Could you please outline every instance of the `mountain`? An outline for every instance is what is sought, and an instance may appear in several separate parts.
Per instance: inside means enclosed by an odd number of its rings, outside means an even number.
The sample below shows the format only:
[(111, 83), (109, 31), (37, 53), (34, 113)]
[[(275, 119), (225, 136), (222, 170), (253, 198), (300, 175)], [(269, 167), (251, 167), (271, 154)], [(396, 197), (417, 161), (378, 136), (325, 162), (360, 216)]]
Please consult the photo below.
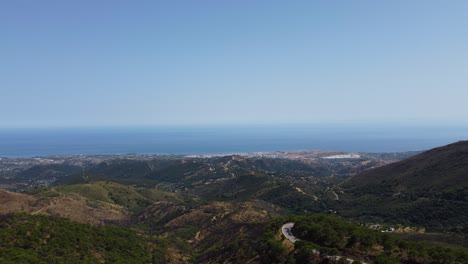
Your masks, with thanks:
[[(468, 141), (461, 141), (443, 147), (435, 148), (399, 162), (394, 163), (377, 168), (365, 171), (349, 179), (344, 185), (347, 187), (364, 189), (373, 186), (379, 185), (383, 187), (385, 191), (392, 192), (403, 192), (411, 190), (438, 192), (446, 192), (451, 193), (455, 190), (459, 191), (465, 189), (468, 185)], [(465, 198), (461, 196), (460, 199)]]
[[(138, 263), (329, 263), (332, 254), (375, 263), (438, 263), (444, 259), (451, 263), (465, 263), (468, 255), (464, 247), (468, 242), (461, 234), (438, 234), (436, 244), (405, 243), (406, 239), (368, 228), (376, 221), (386, 227), (421, 226), (438, 231), (466, 232), (467, 215), (466, 186), (467, 142), (459, 142), (448, 146), (431, 150), (414, 157), (379, 168), (373, 168), (399, 160), (403, 154), (360, 154), (346, 155), (339, 153), (285, 153), (278, 157), (230, 155), (226, 156), (157, 158), (139, 156), (111, 157), (71, 157), (62, 162), (57, 158), (23, 161), (28, 165), (20, 168), (19, 160), (3, 161), (3, 183), (12, 186), (19, 186), (18, 193), (0, 191), (0, 231), (7, 239), (8, 244), (0, 246), (0, 263), (23, 263), (60, 262), (60, 253), (73, 262), (76, 258), (93, 263), (106, 262), (128, 263), (125, 259), (135, 257), (125, 253), (125, 241), (119, 241), (119, 237), (130, 237), (138, 247)], [(302, 242), (292, 244), (281, 234), (280, 227), (287, 222), (297, 223), (292, 231)], [(426, 240), (415, 235), (427, 235), (413, 232), (405, 236), (414, 241)], [(350, 217), (350, 221), (334, 216), (314, 215), (309, 213), (324, 213)], [(459, 241), (455, 243), (441, 241), (455, 236)], [(79, 237), (75, 247), (71, 246), (74, 236)], [(96, 238), (96, 244), (89, 244), (88, 237)], [(56, 246), (63, 242), (65, 251)], [(72, 227), (71, 233), (62, 232)], [(49, 228), (45, 222), (49, 222), (54, 226)], [(9, 232), (10, 227), (19, 232)], [(55, 236), (58, 240), (46, 240)], [(448, 252), (446, 246), (455, 249)], [(324, 254), (317, 256), (317, 250)]]
[(442, 147), (435, 148), (404, 160), (384, 166), (362, 172), (344, 182), (339, 186), (341, 190), (340, 200), (333, 204), (342, 215), (379, 220), (385, 220), (393, 222), (411, 224), (425, 227), (430, 229), (468, 232), (468, 187), (468, 141), (462, 141)]

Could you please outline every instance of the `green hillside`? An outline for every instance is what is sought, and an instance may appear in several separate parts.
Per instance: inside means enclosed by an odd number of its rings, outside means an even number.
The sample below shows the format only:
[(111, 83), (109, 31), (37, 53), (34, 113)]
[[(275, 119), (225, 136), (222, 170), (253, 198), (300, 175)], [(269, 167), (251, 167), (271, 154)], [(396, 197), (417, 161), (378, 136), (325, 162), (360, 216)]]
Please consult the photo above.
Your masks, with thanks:
[[(112, 226), (106, 226), (98, 227), (74, 222), (55, 217), (36, 215), (19, 214), (17, 215), (1, 215), (0, 220), (0, 263), (20, 264), (26, 263), (149, 263), (155, 257), (164, 259), (160, 249), (151, 251), (149, 241), (130, 230)], [(155, 244), (153, 247), (162, 247)]]
[(431, 192), (441, 195), (446, 195), (442, 198), (451, 198), (468, 201), (468, 141), (462, 141), (442, 147), (432, 149), (423, 153), (401, 161), (374, 169), (363, 172), (349, 179), (343, 186), (347, 188), (357, 191), (374, 187), (369, 192), (373, 191), (388, 194), (392, 194), (398, 192), (412, 192), (432, 196)]
[(444, 147), (436, 148), (402, 161), (360, 173), (343, 183), (340, 187), (344, 193), (340, 197), (340, 201), (330, 202), (331, 206), (339, 211), (342, 215), (377, 220), (414, 225), (423, 226), (433, 230), (446, 230), (468, 233), (468, 211), (468, 141), (461, 141)]
[(91, 183), (78, 184), (63, 186), (54, 189), (59, 193), (75, 193), (87, 198), (92, 201), (100, 201), (114, 204), (122, 206), (132, 211), (140, 211), (156, 201), (164, 201), (179, 202), (181, 200), (176, 194), (159, 190), (155, 188), (146, 188), (130, 186), (108, 181), (99, 181)]

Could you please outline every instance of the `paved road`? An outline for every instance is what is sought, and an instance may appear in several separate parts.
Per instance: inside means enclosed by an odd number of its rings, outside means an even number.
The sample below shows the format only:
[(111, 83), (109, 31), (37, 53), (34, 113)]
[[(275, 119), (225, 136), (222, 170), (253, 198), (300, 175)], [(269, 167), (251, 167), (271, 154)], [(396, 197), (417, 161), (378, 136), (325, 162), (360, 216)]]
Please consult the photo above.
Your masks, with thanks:
[[(294, 225), (294, 223), (290, 222), (282, 225), (281, 229), (282, 233), (287, 239), (293, 243), (294, 243), (299, 240), (299, 239), (294, 236), (291, 231)], [(342, 258), (344, 257), (340, 256), (325, 256), (325, 258), (328, 258), (336, 262), (337, 261)], [(345, 258), (349, 261), (348, 262), (352, 263), (356, 261), (354, 260), (349, 258)], [(319, 254), (321, 253), (317, 250), (313, 249), (313, 253), (315, 254)], [(368, 264), (364, 262), (363, 262), (363, 264)]]
[(294, 243), (299, 240), (293, 235), (292, 236), (291, 230), (294, 225), (294, 223), (291, 222), (283, 224), (281, 228), (282, 232), (282, 233), (287, 239), (293, 243)]

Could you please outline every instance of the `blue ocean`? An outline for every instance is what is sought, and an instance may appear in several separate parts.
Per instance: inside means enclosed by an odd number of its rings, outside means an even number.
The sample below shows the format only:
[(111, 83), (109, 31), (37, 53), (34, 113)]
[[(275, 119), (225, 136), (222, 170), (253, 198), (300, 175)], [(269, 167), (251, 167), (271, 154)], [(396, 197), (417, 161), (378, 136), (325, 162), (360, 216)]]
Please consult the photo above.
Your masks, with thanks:
[(161, 127), (82, 128), (38, 129), (0, 129), (0, 157), (27, 157), (57, 155), (96, 154), (207, 154), (240, 153), (274, 151), (325, 150), (356, 152), (393, 152), (423, 150), (462, 140), (468, 139), (468, 127), (402, 126), (396, 126), (384, 125), (380, 126), (296, 125), (268, 126), (263, 126)]

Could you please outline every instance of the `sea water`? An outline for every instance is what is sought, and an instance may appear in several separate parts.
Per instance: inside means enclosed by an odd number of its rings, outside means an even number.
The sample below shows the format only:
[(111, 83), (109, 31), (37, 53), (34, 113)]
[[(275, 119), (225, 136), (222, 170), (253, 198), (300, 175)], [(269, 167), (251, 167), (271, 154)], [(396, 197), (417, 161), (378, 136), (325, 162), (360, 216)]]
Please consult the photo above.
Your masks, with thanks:
[(395, 152), (419, 150), (423, 150), (462, 140), (468, 139), (468, 127), (406, 126), (393, 126), (389, 125), (377, 126), (347, 125), (264, 125), (262, 126), (200, 126), (130, 127), (98, 128), (59, 128), (37, 129), (0, 129), (0, 157), (24, 157), (81, 154), (205, 154), (241, 153), (279, 151), (318, 150), (330, 150), (352, 152)]

